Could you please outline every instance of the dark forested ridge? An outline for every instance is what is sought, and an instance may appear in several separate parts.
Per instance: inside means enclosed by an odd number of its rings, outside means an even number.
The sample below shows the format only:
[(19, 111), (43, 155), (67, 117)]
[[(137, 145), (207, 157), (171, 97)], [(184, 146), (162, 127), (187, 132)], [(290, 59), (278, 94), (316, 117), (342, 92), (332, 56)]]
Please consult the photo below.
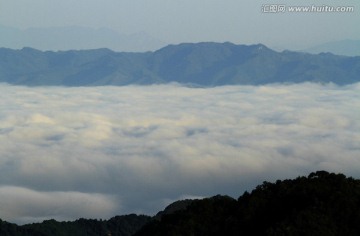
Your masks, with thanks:
[(3, 236), (109, 236), (107, 235), (116, 236), (131, 236), (150, 220), (152, 218), (148, 216), (131, 214), (132, 215), (118, 216), (114, 217), (108, 220), (79, 219), (73, 222), (58, 222), (54, 220), (47, 220), (41, 223), (37, 223), (20, 226), (2, 221), (0, 223), (0, 235)]
[(274, 183), (264, 182), (250, 193), (246, 192), (236, 200), (230, 197), (220, 195), (200, 200), (186, 200), (175, 202), (154, 217), (131, 215), (115, 217), (109, 220), (92, 220), (80, 219), (73, 222), (58, 222), (54, 220), (48, 220), (41, 223), (18, 226), (0, 220), (0, 236), (47, 236), (68, 235), (72, 236), (91, 235), (110, 235), (114, 236), (127, 235), (143, 236), (162, 235), (170, 236), (181, 235), (185, 236), (192, 235), (206, 236), (219, 235), (317, 235), (331, 236), (336, 235), (360, 235), (360, 181), (344, 175), (318, 171), (306, 177), (301, 177), (291, 180), (279, 180)]
[(164, 235), (196, 235), (200, 236), (219, 235), (293, 235), (322, 235), (326, 236), (335, 235), (360, 235), (360, 181), (352, 178), (347, 178), (341, 174), (331, 174), (323, 171), (310, 174), (308, 177), (299, 177), (293, 180), (277, 181), (273, 183), (265, 182), (250, 193), (245, 192), (238, 200), (225, 196), (217, 196), (206, 199), (193, 201), (187, 208), (164, 216), (159, 220), (154, 220), (139, 231), (135, 236)]
[(134, 53), (115, 52), (108, 49), (59, 51), (58, 52), (46, 51), (45, 52), (30, 48), (25, 48), (18, 50), (0, 48), (0, 82), (5, 82), (10, 84), (34, 86), (43, 85), (78, 86), (146, 84), (154, 84), (175, 82), (183, 84), (200, 86), (237, 85), (254, 85), (274, 83), (289, 83), (312, 82), (326, 83), (331, 82), (342, 85), (360, 82), (360, 57), (353, 57), (339, 56), (328, 53), (312, 54), (286, 51), (282, 52), (276, 52), (261, 44), (253, 45), (237, 45), (230, 43), (209, 43), (185, 43), (177, 45), (170, 45), (154, 52)]

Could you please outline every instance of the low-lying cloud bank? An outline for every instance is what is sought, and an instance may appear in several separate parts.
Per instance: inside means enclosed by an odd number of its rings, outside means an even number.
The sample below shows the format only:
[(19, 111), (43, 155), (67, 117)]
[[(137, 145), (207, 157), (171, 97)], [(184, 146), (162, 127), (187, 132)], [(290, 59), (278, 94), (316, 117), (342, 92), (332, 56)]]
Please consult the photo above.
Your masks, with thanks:
[(99, 216), (112, 217), (115, 212), (114, 210), (117, 207), (115, 202), (111, 197), (101, 194), (97, 194), (74, 192), (59, 192), (55, 191), (47, 192), (37, 191), (20, 187), (8, 186), (2, 186), (0, 189), (0, 196), (1, 202), (0, 209), (2, 216), (6, 216), (7, 218), (16, 220), (18, 222), (36, 222), (55, 218), (59, 220), (65, 220), (71, 218), (81, 218), (84, 214), (88, 217), (98, 218)]
[(107, 218), (111, 216), (133, 212), (138, 213), (154, 214), (171, 201), (189, 196), (209, 196), (220, 193), (238, 196), (246, 190), (250, 190), (264, 180), (291, 178), (321, 169), (343, 173), (360, 178), (360, 84), (342, 87), (304, 83), (295, 85), (243, 86), (228, 86), (212, 88), (190, 88), (173, 85), (76, 88), (47, 87), (35, 88), (0, 85), (0, 219), (18, 223), (34, 222), (45, 219), (72, 220), (78, 218)]

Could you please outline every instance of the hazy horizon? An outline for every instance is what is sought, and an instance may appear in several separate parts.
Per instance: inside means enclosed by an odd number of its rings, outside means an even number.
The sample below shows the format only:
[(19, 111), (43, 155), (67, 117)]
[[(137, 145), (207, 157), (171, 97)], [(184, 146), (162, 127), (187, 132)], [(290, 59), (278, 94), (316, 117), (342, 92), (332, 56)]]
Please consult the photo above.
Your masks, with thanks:
[[(46, 29), (76, 26), (95, 30), (108, 29), (120, 35), (132, 35), (143, 33), (149, 36), (149, 40), (144, 40), (140, 50), (154, 49), (155, 42), (167, 44), (176, 44), (184, 42), (202, 42), (206, 41), (223, 42), (232, 42), (236, 44), (254, 44), (261, 43), (275, 49), (300, 50), (324, 43), (349, 39), (354, 40), (360, 40), (360, 32), (357, 28), (357, 24), (360, 20), (360, 1), (350, 0), (338, 2), (299, 1), (291, 2), (287, 1), (275, 2), (256, 2), (248, 0), (239, 2), (234, 0), (220, 1), (216, 0), (182, 1), (169, 1), (157, 0), (149, 2), (144, 0), (138, 1), (126, 0), (122, 1), (108, 0), (100, 2), (93, 0), (70, 1), (66, 0), (55, 4), (45, 0), (30, 1), (22, 0), (15, 1), (3, 0), (0, 6), (0, 25), (21, 30)], [(325, 8), (317, 12), (293, 12), (288, 8), (293, 6), (308, 7), (353, 7), (351, 12), (327, 12)], [(58, 39), (63, 41), (64, 45), (68, 44), (66, 34), (57, 34)], [(35, 40), (37, 45), (47, 44), (46, 37)], [(285, 7), (284, 11), (270, 12), (271, 7)], [(19, 40), (15, 36), (14, 41)], [(98, 44), (98, 48), (104, 46)]]
[[(273, 50), (278, 51), (288, 50), (295, 51), (307, 51), (311, 53), (314, 49), (314, 53), (327, 52), (320, 49), (326, 49), (331, 48), (331, 43), (335, 43), (334, 48), (334, 54), (336, 54), (336, 49), (341, 52), (341, 49), (351, 51), (350, 47), (354, 45), (356, 42), (360, 42), (360, 39), (343, 39), (336, 41), (323, 41), (322, 43), (312, 44), (302, 47), (288, 47), (276, 45), (266, 44), (262, 42), (251, 42), (247, 43), (230, 41), (213, 41), (209, 40), (199, 41), (188, 41), (172, 43), (165, 42), (144, 32), (138, 32), (131, 34), (123, 34), (108, 28), (95, 28), (76, 26), (53, 27), (45, 28), (30, 28), (22, 29), (0, 25), (0, 32), (4, 33), (2, 38), (0, 38), (0, 47), (15, 49), (21, 49), (25, 47), (29, 47), (43, 51), (57, 51), (80, 50), (84, 50), (106, 48), (118, 52), (140, 52), (155, 51), (170, 45), (185, 43), (193, 43), (210, 42), (221, 43), (228, 42), (236, 44), (252, 45), (259, 44), (263, 44)], [(360, 50), (358, 46), (351, 52), (356, 53)], [(64, 42), (65, 37), (73, 40)], [(337, 46), (336, 43), (344, 43)], [(13, 37), (17, 37), (16, 41)], [(43, 41), (45, 37), (47, 40)], [(87, 37), (89, 40), (85, 40)], [(324, 46), (329, 46), (328, 48)]]

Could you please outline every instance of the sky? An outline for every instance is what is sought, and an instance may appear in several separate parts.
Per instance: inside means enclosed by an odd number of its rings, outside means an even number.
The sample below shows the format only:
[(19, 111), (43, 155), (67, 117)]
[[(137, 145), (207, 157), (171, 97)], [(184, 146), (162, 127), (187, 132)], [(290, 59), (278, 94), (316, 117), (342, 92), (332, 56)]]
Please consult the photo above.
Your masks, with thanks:
[[(345, 0), (341, 1), (335, 0), (281, 0), (277, 1), (229, 0), (198, 0), (194, 1), (188, 0), (90, 0), (65, 0), (61, 1), (49, 0), (0, 0), (0, 25), (22, 29), (77, 26), (95, 28), (107, 28), (123, 34), (132, 34), (140, 32), (144, 32), (168, 44), (174, 44), (184, 42), (191, 42), (210, 41), (223, 42), (228, 41), (241, 44), (253, 44), (262, 43), (275, 48), (297, 49), (304, 48), (327, 42), (347, 39), (360, 40), (360, 31), (358, 25), (360, 21), (360, 2), (356, 0)], [(288, 11), (288, 7), (295, 6), (307, 7), (313, 5), (335, 7), (349, 6), (354, 7), (354, 12), (318, 12), (296, 13)], [(278, 4), (287, 6), (284, 12), (268, 13), (269, 5), (278, 5)]]
[(41, 221), (46, 219), (73, 220), (80, 218), (107, 219), (116, 215), (135, 213), (153, 215), (175, 200), (206, 197), (221, 194), (237, 198), (245, 191), (250, 191), (263, 182), (309, 175), (312, 171), (323, 170), (360, 178), (360, 84), (339, 87), (331, 84), (325, 85), (306, 83), (294, 85), (241, 86), (226, 86), (211, 88), (190, 88), (177, 85), (72, 88), (52, 87), (28, 87), (0, 85), (0, 219), (21, 224)]

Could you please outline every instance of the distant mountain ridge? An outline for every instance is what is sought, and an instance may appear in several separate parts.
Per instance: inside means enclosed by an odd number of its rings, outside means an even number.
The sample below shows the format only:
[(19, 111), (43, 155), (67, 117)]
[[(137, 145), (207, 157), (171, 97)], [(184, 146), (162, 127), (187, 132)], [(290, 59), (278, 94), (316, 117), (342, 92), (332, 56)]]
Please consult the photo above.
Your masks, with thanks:
[(143, 85), (175, 82), (184, 84), (200, 86), (239, 85), (256, 85), (274, 83), (299, 83), (304, 82), (333, 83), (342, 85), (360, 82), (360, 57), (337, 56), (330, 53), (312, 54), (287, 51), (279, 52), (272, 50), (261, 44), (253, 45), (236, 45), (228, 42), (224, 43), (202, 42), (204, 43), (185, 43), (177, 45), (169, 45), (154, 52), (137, 53), (121, 52), (116, 52), (106, 49), (59, 51), (60, 52), (45, 51), (45, 52), (30, 48), (25, 48), (18, 50), (0, 48), (0, 82), (18, 85), (37, 86), (47, 85), (60, 86), (89, 86), (138, 84)]
[(160, 40), (144, 32), (140, 32), (131, 34), (126, 34), (115, 31), (108, 28), (99, 28), (97, 29), (86, 27), (75, 26), (61, 27), (37, 28), (19, 29), (0, 25), (0, 46), (10, 48), (16, 49), (24, 47), (24, 46), (36, 48), (40, 50), (56, 50), (89, 49), (99, 48), (99, 45), (109, 48), (115, 51), (134, 51), (141, 52), (159, 49), (166, 44)]
[(314, 53), (329, 52), (337, 55), (354, 56), (360, 56), (360, 40), (340, 40), (342, 41), (337, 41), (329, 42), (321, 44), (308, 48), (304, 50), (305, 52)]

